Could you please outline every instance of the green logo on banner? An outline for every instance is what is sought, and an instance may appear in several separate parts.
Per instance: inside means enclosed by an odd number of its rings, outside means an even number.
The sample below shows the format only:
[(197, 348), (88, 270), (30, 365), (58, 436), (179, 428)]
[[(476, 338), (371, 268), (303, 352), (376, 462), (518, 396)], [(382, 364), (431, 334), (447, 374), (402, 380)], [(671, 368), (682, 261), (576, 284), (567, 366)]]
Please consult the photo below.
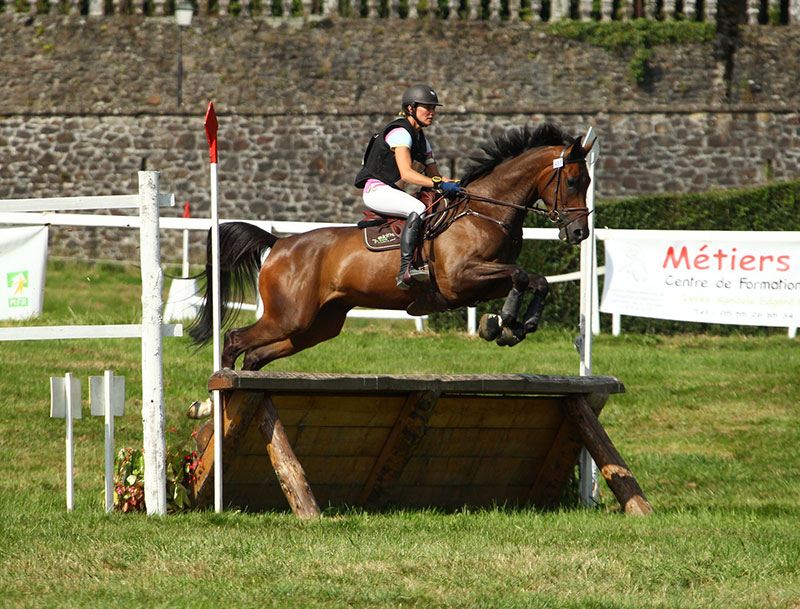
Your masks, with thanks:
[(23, 294), (24, 290), (29, 286), (29, 271), (16, 271), (7, 273), (7, 285), (11, 292), (8, 302), (8, 307), (27, 307), (29, 304), (29, 298)]

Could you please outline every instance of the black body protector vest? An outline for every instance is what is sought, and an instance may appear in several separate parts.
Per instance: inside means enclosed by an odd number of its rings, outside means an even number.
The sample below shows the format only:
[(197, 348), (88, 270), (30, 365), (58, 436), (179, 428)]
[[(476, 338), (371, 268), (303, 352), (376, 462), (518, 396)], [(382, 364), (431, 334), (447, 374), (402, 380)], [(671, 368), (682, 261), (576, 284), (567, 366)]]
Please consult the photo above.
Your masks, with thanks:
[(356, 177), (355, 184), (356, 188), (363, 188), (368, 179), (374, 178), (397, 189), (396, 183), (402, 178), (396, 162), (394, 153), (386, 143), (385, 138), (388, 133), (398, 127), (404, 128), (410, 134), (412, 143), (411, 150), (411, 160), (424, 163), (426, 159), (427, 145), (423, 131), (416, 132), (406, 118), (401, 117), (389, 123), (379, 132), (373, 135), (369, 142), (365, 152), (362, 166)]

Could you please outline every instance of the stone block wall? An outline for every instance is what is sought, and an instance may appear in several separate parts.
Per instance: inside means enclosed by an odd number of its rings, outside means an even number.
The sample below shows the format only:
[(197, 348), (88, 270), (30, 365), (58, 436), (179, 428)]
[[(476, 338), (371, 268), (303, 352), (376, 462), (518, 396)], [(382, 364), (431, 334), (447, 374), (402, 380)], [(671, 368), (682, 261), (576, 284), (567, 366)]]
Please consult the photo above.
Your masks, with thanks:
[[(648, 82), (639, 87), (631, 80), (626, 59), (584, 43), (552, 38), (539, 27), (523, 23), (413, 23), (396, 21), (326, 20), (312, 24), (267, 20), (197, 19), (183, 35), (170, 19), (41, 17), (24, 20), (0, 14), (0, 57), (0, 198), (135, 193), (138, 169), (160, 170), (162, 191), (174, 192), (179, 203), (190, 201), (194, 216), (208, 215), (208, 155), (202, 120), (209, 100), (214, 100), (220, 123), (220, 202), (222, 218), (353, 222), (361, 215), (360, 195), (352, 185), (368, 137), (397, 111), (403, 88), (420, 80), (436, 87), (445, 105), (429, 133), (444, 174), (458, 177), (479, 146), (507, 128), (549, 120), (578, 136), (592, 126), (601, 140), (596, 192), (601, 199), (655, 193), (743, 187), (799, 177), (800, 161), (800, 47), (795, 28), (753, 28), (745, 30), (727, 97), (711, 43), (656, 48)], [(51, 236), (51, 255), (137, 260), (138, 235), (131, 231), (58, 229)], [(164, 233), (163, 258), (180, 260), (180, 235)], [(193, 237), (192, 261), (204, 258), (200, 235)], [(182, 104), (177, 99), (179, 57), (183, 60)], [(181, 215), (179, 208), (163, 214)]]

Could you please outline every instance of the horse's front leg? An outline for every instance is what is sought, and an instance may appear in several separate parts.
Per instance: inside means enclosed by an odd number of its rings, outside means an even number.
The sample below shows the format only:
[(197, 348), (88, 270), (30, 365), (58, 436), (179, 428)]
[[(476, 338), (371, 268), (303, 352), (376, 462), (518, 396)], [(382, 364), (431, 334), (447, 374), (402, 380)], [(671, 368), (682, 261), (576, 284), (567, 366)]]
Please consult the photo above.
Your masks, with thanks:
[(523, 330), (526, 335), (536, 331), (542, 315), (549, 290), (549, 285), (546, 278), (541, 275), (529, 275), (529, 287), (533, 292), (533, 296), (523, 316)]

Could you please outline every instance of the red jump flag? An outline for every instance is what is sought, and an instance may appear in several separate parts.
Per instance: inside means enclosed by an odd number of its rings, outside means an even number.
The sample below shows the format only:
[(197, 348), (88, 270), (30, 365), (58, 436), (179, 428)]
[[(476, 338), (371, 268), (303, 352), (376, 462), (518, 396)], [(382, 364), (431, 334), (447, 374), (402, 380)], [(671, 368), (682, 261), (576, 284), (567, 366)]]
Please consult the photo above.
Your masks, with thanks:
[(209, 145), (210, 157), (210, 163), (217, 163), (217, 137), (218, 123), (215, 111), (213, 106), (213, 102), (209, 102), (207, 112), (204, 121), (204, 125)]

